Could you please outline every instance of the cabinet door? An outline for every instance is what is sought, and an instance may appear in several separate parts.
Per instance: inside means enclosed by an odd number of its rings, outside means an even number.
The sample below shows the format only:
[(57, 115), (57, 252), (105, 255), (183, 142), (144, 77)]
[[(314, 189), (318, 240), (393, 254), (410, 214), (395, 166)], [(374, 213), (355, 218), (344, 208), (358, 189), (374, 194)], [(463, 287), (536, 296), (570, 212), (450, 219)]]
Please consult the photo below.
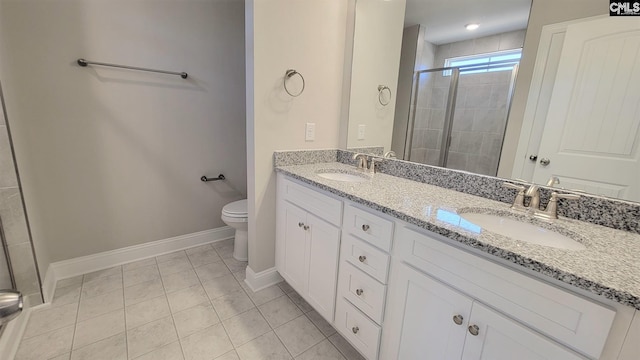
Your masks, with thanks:
[(307, 220), (310, 227), (308, 234), (309, 238), (308, 261), (308, 281), (307, 300), (315, 309), (320, 314), (329, 322), (333, 322), (334, 315), (337, 280), (338, 263), (340, 242), (340, 230), (326, 222), (316, 217), (311, 214), (307, 214)]
[(390, 288), (386, 319), (383, 331), (383, 353), (380, 359), (416, 359), (433, 360), (460, 359), (463, 349), (469, 317), (472, 305), (472, 300), (451, 288), (401, 263), (396, 269), (393, 280), (393, 288)]
[(307, 215), (305, 211), (283, 200), (279, 215), (279, 221), (278, 237), (276, 251), (278, 259), (277, 264), (277, 270), (289, 284), (297, 291), (302, 294), (306, 292), (306, 279), (308, 271), (306, 264), (308, 251), (307, 250), (307, 233), (311, 230), (305, 230), (304, 226), (310, 226), (306, 223), (307, 219)]
[[(481, 359), (492, 360), (546, 360), (572, 360), (585, 359), (573, 352), (533, 331), (475, 301), (473, 305), (472, 315), (468, 325), (469, 326), (464, 347), (463, 360), (477, 360)], [(477, 332), (471, 332), (471, 326), (477, 326)]]

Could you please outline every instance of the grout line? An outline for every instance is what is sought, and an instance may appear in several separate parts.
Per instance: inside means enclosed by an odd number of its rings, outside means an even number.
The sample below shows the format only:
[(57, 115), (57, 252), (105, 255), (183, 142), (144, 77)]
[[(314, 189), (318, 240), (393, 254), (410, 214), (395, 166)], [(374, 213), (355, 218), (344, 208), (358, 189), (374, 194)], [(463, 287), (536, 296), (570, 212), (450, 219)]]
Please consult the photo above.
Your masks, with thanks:
[[(162, 276), (162, 275), (159, 271), (160, 275), (160, 279), (163, 289), (164, 295), (168, 305), (170, 314), (174, 328), (175, 333), (178, 340), (178, 343), (181, 349), (182, 354), (184, 359), (186, 359), (186, 355), (183, 347), (181, 339), (176, 326), (174, 315), (169, 302), (167, 293)], [(184, 252), (191, 267), (193, 270), (193, 265), (190, 260), (185, 250), (181, 251)], [(156, 265), (158, 265), (157, 256), (156, 258)], [(153, 351), (157, 349), (152, 350)]]

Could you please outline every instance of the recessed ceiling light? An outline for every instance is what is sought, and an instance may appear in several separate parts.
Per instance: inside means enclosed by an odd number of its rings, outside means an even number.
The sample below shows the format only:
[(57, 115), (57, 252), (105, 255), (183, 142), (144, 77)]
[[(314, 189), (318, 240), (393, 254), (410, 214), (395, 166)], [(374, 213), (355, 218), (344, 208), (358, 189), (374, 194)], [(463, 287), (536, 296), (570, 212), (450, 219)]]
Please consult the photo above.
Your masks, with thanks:
[(479, 28), (479, 24), (475, 23), (471, 23), (466, 25), (465, 24), (465, 28), (470, 31), (471, 31), (475, 30)]

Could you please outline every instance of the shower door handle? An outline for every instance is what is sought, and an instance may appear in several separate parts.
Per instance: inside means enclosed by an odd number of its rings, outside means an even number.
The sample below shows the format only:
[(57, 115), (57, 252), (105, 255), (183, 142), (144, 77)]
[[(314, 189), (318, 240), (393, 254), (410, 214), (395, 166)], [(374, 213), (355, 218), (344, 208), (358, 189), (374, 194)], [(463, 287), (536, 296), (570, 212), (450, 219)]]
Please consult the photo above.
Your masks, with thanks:
[(23, 298), (20, 292), (13, 290), (0, 290), (0, 325), (4, 325), (19, 315), (23, 309)]

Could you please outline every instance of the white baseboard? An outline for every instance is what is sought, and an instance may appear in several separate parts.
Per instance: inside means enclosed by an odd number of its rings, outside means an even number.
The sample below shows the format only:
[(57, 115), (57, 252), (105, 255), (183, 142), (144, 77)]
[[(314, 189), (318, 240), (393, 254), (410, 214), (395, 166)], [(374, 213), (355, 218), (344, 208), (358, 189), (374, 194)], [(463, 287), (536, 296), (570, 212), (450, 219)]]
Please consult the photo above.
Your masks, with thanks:
[(247, 265), (246, 271), (246, 275), (245, 282), (250, 289), (255, 292), (276, 284), (284, 280), (277, 271), (275, 267), (256, 273)]
[(234, 235), (234, 229), (228, 226), (218, 228), (137, 245), (52, 263), (47, 270), (43, 284), (43, 294), (46, 302), (51, 302), (57, 280), (73, 277), (123, 264), (152, 257), (196, 246), (231, 239)]

